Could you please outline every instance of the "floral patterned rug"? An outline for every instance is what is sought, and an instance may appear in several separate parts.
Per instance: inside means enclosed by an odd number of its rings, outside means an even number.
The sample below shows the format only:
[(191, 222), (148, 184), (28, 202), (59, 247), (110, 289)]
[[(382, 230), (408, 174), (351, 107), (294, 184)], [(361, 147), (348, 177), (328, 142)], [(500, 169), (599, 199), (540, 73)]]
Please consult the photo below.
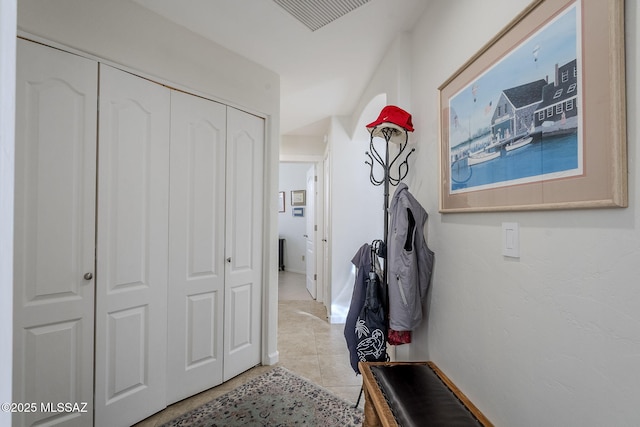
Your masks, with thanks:
[(361, 426), (363, 421), (363, 412), (352, 404), (337, 397), (331, 393), (281, 367), (277, 367), (272, 370), (188, 413), (167, 423), (162, 427), (220, 427), (251, 426), (341, 426)]

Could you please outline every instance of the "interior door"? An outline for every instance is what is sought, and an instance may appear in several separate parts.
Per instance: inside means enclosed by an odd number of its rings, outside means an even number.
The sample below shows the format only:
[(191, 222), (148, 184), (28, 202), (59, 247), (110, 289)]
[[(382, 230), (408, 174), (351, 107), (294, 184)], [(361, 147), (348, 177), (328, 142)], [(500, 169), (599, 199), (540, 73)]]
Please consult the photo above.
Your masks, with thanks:
[(170, 114), (170, 92), (167, 88), (108, 66), (100, 65), (100, 71), (97, 260), (95, 387), (95, 425), (127, 426), (164, 408), (166, 401), (168, 215)]
[(331, 286), (330, 241), (330, 231), (331, 227), (330, 220), (331, 220), (330, 191), (331, 176), (330, 159), (328, 153), (323, 163), (324, 171), (323, 177), (324, 179), (323, 193), (324, 199), (323, 207), (324, 211), (322, 232), (323, 231), (322, 245), (323, 251), (323, 267), (324, 271), (322, 276), (324, 281), (323, 292), (323, 301), (327, 309), (327, 313), (330, 319), (331, 312), (329, 312), (331, 305)]
[(315, 171), (315, 166), (313, 166), (307, 171), (306, 180), (306, 232), (305, 236), (306, 240), (306, 253), (305, 257), (306, 265), (306, 286), (313, 299), (316, 299), (317, 295), (316, 279), (317, 275), (316, 273), (315, 244), (316, 229), (315, 218), (315, 196), (316, 198), (315, 183), (316, 176)]
[(224, 231), (225, 175), (226, 113), (224, 105), (172, 90), (171, 99), (171, 127), (170, 230), (168, 302), (168, 376), (167, 403), (172, 403), (222, 383), (223, 358), (224, 286)]
[[(20, 39), (17, 48), (15, 180), (15, 209), (13, 402), (35, 402), (37, 412), (14, 412), (12, 425), (92, 425), (93, 391), (93, 342), (96, 146), (97, 62)], [(86, 412), (64, 413), (41, 410), (50, 402), (84, 403)]]
[(264, 173), (263, 168), (264, 136), (265, 128), (263, 119), (227, 106), (227, 170), (226, 189), (225, 284), (224, 369), (224, 376), (225, 381), (260, 363), (261, 344), (262, 258), (262, 237), (263, 227), (262, 218)]
[(316, 300), (324, 304), (324, 289), (325, 283), (324, 272), (324, 250), (323, 246), (324, 232), (324, 171), (323, 162), (317, 162), (315, 165), (316, 176), (315, 183), (315, 221), (316, 226), (315, 241), (315, 257), (316, 263), (315, 267), (316, 273)]

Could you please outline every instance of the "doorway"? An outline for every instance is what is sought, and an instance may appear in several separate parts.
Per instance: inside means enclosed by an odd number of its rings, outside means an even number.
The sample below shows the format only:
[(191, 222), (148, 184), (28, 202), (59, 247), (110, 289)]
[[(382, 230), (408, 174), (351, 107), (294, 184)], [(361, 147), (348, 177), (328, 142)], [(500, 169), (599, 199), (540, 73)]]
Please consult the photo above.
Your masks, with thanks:
[(283, 259), (280, 263), (282, 269), (288, 273), (301, 275), (304, 279), (301, 283), (310, 297), (326, 305), (323, 278), (323, 250), (319, 244), (322, 239), (324, 195), (323, 191), (324, 171), (323, 163), (319, 162), (281, 162), (279, 191), (282, 198), (278, 220), (279, 235), (283, 249), (281, 255)]

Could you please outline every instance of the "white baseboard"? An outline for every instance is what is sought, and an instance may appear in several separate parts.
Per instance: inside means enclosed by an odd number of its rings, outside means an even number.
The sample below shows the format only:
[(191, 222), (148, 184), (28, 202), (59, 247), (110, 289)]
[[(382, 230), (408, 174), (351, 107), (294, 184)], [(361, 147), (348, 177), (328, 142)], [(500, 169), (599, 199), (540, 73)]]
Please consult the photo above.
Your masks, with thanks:
[(279, 359), (279, 353), (280, 352), (276, 351), (275, 352), (267, 355), (266, 357), (267, 358), (262, 360), (262, 364), (266, 366), (270, 366), (275, 364), (278, 363)]

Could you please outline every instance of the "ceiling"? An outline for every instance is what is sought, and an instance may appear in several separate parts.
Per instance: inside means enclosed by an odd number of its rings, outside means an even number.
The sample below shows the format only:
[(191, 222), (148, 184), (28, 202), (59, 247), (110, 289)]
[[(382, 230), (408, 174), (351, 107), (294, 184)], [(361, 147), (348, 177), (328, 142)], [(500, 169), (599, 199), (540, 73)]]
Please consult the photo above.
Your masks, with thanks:
[[(132, 0), (137, 3), (279, 74), (281, 79), (281, 135), (318, 135), (326, 131), (321, 124), (326, 123), (328, 117), (336, 115), (351, 115), (362, 93), (387, 50), (399, 32), (410, 31), (428, 4), (428, 0), (371, 0), (329, 23), (313, 31), (286, 11), (274, 1), (268, 0)], [(301, 3), (322, 3), (329, 0), (295, 0)]]

